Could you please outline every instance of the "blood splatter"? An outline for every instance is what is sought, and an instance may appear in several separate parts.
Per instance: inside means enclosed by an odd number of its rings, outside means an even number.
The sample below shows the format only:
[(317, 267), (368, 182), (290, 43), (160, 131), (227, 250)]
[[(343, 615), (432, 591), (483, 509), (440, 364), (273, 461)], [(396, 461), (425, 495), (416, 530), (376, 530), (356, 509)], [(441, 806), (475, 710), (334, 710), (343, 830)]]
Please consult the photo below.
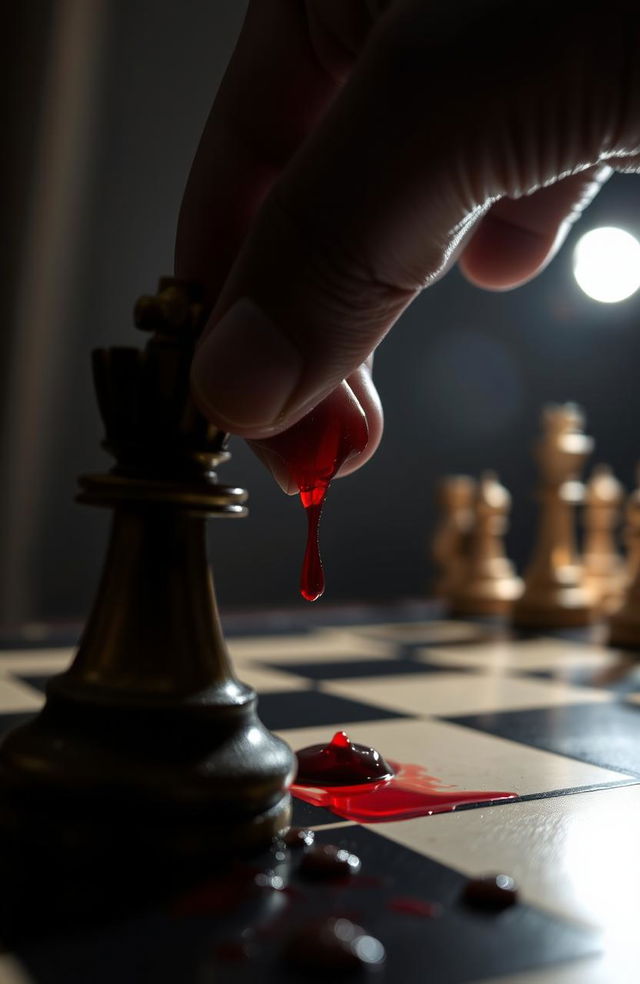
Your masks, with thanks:
[(294, 795), (305, 802), (328, 809), (342, 818), (363, 823), (371, 823), (410, 818), (452, 811), (461, 805), (487, 803), (518, 798), (517, 792), (461, 790), (428, 773), (423, 766), (386, 760), (375, 749), (351, 743), (344, 732), (339, 732), (329, 744), (311, 746), (298, 752), (299, 771), (291, 790)]

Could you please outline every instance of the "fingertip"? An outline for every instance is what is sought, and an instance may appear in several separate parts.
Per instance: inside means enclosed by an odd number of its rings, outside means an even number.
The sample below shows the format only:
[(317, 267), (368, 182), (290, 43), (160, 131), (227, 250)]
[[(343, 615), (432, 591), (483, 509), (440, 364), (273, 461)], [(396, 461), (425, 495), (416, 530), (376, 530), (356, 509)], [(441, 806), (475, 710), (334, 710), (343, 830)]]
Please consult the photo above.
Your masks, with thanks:
[(364, 450), (347, 460), (337, 473), (335, 478), (342, 478), (358, 470), (372, 458), (379, 446), (382, 438), (384, 427), (384, 415), (381, 401), (371, 375), (372, 356), (366, 363), (348, 377), (348, 385), (365, 413), (368, 429), (368, 441)]
[(290, 472), (286, 462), (282, 456), (272, 447), (258, 440), (247, 440), (248, 445), (271, 474), (279, 486), (286, 495), (295, 495), (299, 490), (291, 478)]
[(290, 428), (270, 437), (249, 440), (249, 445), (267, 468), (285, 493), (290, 495), (299, 491), (291, 472), (308, 458), (308, 463), (313, 462), (318, 449), (327, 447), (326, 440), (332, 429), (331, 424), (337, 421), (343, 435), (339, 438), (335, 432), (329, 439), (329, 446), (337, 437), (336, 452), (342, 454), (339, 450), (345, 439), (352, 442), (353, 453), (337, 471), (335, 477), (342, 477), (360, 468), (374, 453), (380, 442), (383, 426), (382, 408), (368, 368), (365, 364), (338, 386), (308, 414)]
[(611, 175), (611, 168), (606, 165), (596, 165), (577, 172), (552, 184), (540, 188), (531, 194), (516, 198), (503, 198), (494, 204), (477, 226), (459, 258), (460, 269), (469, 281), (482, 288), (498, 291), (506, 290), (522, 285), (540, 273), (553, 258), (564, 242), (571, 227)]
[(296, 388), (303, 370), (302, 356), (280, 328), (249, 298), (241, 297), (232, 304), (216, 322), (208, 327), (195, 353), (191, 371), (191, 383), (196, 400), (208, 419), (234, 434), (250, 436), (274, 432), (287, 404)]
[(470, 282), (479, 287), (495, 291), (506, 291), (526, 283), (540, 272), (552, 258), (566, 235), (562, 230), (554, 230), (554, 234), (544, 235), (528, 230), (489, 213), (481, 222), (458, 261), (461, 271)]

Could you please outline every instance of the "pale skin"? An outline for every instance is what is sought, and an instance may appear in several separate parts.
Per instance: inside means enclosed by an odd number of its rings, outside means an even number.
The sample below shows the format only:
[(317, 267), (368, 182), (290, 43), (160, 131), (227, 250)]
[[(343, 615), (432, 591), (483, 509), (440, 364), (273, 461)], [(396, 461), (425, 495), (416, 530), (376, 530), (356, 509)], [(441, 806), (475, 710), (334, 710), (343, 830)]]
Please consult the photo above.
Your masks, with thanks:
[(185, 192), (176, 243), (176, 275), (202, 283), (213, 310), (192, 369), (194, 397), (211, 421), (234, 434), (259, 441), (289, 428), (321, 400), (330, 399), (335, 414), (350, 414), (354, 395), (366, 414), (370, 440), (364, 452), (344, 465), (341, 475), (359, 468), (375, 452), (383, 431), (382, 409), (371, 376), (372, 353), (406, 307), (456, 261), (467, 279), (487, 290), (507, 290), (534, 278), (557, 253), (570, 228), (613, 170), (640, 171), (640, 4), (635, 0), (612, 0), (608, 3), (539, 0), (535, 5), (498, 0), (254, 0), (204, 131)]

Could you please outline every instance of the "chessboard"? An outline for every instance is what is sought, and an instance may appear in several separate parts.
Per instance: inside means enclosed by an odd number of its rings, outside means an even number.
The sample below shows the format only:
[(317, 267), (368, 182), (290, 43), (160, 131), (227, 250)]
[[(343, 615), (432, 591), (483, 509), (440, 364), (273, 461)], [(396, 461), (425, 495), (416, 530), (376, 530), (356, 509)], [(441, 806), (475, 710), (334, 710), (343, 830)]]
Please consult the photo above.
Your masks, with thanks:
[[(317, 841), (334, 844), (360, 856), (361, 872), (342, 882), (313, 884), (300, 879), (295, 858), (276, 851), (261, 888), (249, 901), (222, 894), (207, 881), (188, 892), (88, 926), (70, 925), (23, 940), (0, 955), (1, 984), (189, 984), (303, 981), (338, 977), (297, 972), (283, 959), (291, 932), (321, 915), (352, 919), (383, 944), (386, 958), (369, 977), (385, 984), (488, 982), (519, 984), (610, 984), (637, 980), (637, 921), (640, 898), (640, 663), (598, 642), (598, 631), (517, 636), (497, 620), (461, 620), (361, 610), (352, 621), (334, 611), (313, 625), (279, 618), (228, 621), (226, 632), (237, 675), (258, 690), (260, 718), (295, 749), (330, 740), (338, 729), (394, 760), (417, 763), (446, 783), (463, 789), (515, 791), (518, 798), (404, 821), (357, 824), (295, 799), (293, 824), (314, 829)], [(0, 652), (0, 727), (3, 733), (41, 707), (48, 679), (70, 663), (72, 648), (24, 644)], [(518, 902), (500, 912), (470, 907), (462, 898), (469, 878), (500, 873), (511, 875), (518, 885)]]

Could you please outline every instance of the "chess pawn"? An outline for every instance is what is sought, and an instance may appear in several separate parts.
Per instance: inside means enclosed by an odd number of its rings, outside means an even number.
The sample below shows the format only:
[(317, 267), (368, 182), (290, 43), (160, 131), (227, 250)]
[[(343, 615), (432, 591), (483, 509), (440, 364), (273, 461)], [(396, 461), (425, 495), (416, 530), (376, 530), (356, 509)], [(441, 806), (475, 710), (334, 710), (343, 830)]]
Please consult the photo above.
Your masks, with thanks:
[(509, 492), (499, 481), (495, 473), (488, 471), (482, 475), (476, 491), (473, 513), (474, 522), (469, 537), (469, 554), (462, 578), (458, 583), (452, 598), (452, 610), (455, 615), (494, 615), (507, 613), (522, 591), (522, 581), (516, 576), (511, 563), (505, 555), (503, 545), (511, 499)]
[(624, 587), (624, 572), (623, 563), (615, 542), (615, 531), (618, 523), (623, 495), (623, 487), (613, 474), (609, 466), (600, 463), (594, 470), (586, 487), (584, 517), (584, 531), (583, 562), (586, 584), (592, 594), (595, 604), (602, 613), (610, 613), (620, 606)]
[[(624, 592), (621, 606), (609, 620), (609, 636), (608, 641), (610, 645), (640, 650), (640, 488), (638, 486), (629, 497), (626, 508), (626, 519), (624, 538), (628, 552), (626, 571), (626, 588)], [(640, 487), (640, 471), (639, 467), (638, 472), (638, 481)]]
[(580, 472), (593, 446), (593, 439), (583, 433), (584, 418), (580, 409), (573, 403), (561, 405), (550, 405), (544, 409), (542, 421), (544, 432), (534, 451), (541, 476), (537, 494), (540, 511), (537, 545), (525, 574), (525, 589), (513, 610), (513, 624), (523, 627), (546, 628), (581, 626), (591, 623), (595, 613), (591, 595), (586, 586), (583, 568), (577, 560), (575, 538), (575, 508), (583, 501), (584, 488), (579, 479)]
[(439, 573), (434, 586), (435, 593), (439, 598), (450, 599), (463, 574), (468, 552), (468, 543), (469, 533), (473, 523), (473, 507), (476, 482), (471, 477), (464, 475), (444, 477), (439, 485), (437, 496), (440, 518), (434, 534), (432, 550), (432, 555), (439, 569)]

